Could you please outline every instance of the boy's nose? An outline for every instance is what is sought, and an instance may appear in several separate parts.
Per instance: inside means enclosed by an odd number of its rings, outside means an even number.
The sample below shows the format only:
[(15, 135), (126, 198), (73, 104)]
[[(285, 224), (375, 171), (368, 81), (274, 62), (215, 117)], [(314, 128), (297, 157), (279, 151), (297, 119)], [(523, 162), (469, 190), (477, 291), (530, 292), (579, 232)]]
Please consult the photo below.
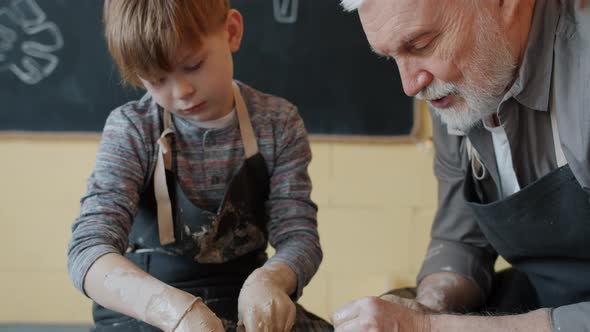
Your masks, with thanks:
[(195, 92), (195, 88), (193, 86), (189, 81), (181, 79), (176, 79), (175, 82), (173, 92), (173, 97), (176, 99), (185, 99), (190, 96)]

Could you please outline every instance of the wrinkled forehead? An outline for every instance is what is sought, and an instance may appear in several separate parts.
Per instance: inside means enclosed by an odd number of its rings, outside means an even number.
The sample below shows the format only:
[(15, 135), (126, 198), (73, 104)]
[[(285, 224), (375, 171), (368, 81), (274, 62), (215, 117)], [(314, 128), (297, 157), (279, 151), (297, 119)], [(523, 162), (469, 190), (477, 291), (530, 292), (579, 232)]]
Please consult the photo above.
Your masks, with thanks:
[(458, 1), (454, 0), (367, 0), (359, 10), (359, 14), (363, 28), (372, 47), (379, 51), (388, 51), (393, 45), (397, 45), (410, 40), (417, 31), (432, 29), (436, 27), (444, 16), (452, 16), (452, 9), (456, 6)]

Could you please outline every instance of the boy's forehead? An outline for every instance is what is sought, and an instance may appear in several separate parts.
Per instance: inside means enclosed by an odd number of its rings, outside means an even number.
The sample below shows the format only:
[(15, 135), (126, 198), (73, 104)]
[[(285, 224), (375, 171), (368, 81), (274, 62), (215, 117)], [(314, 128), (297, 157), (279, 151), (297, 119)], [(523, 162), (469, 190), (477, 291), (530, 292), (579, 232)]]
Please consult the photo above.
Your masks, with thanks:
[(196, 57), (200, 56), (204, 53), (206, 46), (202, 42), (197, 45), (189, 46), (183, 46), (179, 47), (171, 54), (170, 59), (173, 64), (177, 64), (182, 63)]
[(199, 47), (178, 47), (168, 53), (163, 63), (156, 61), (152, 62), (147, 68), (140, 69), (140, 76), (144, 78), (154, 78), (175, 70), (175, 68), (181, 66), (187, 62), (192, 61), (202, 56), (204, 49), (200, 45)]

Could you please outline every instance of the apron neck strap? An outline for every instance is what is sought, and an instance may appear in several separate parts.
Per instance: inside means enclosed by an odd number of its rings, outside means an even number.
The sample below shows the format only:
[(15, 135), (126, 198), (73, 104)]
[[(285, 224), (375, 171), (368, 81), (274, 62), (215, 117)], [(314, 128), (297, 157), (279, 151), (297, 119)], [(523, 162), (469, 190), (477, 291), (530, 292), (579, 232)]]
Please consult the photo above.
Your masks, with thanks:
[(245, 103), (238, 86), (234, 81), (232, 85), (233, 91), (235, 104), (238, 118), (241, 135), (244, 147), (246, 159), (253, 156), (258, 153), (258, 148), (256, 139), (251, 123), (248, 111)]
[(170, 141), (167, 136), (175, 134), (170, 125), (171, 121), (171, 115), (169, 111), (164, 110), (163, 118), (164, 130), (157, 142), (157, 160), (153, 178), (154, 187), (154, 191), (157, 207), (158, 228), (160, 243), (164, 245), (175, 242), (173, 223), (172, 207), (169, 195), (168, 186), (166, 179), (166, 169), (171, 170), (172, 164), (172, 154)]
[[(171, 170), (172, 164), (172, 153), (171, 145), (167, 136), (175, 134), (171, 127), (171, 113), (164, 109), (163, 120), (163, 126), (164, 130), (157, 142), (157, 158), (156, 167), (154, 173), (154, 189), (157, 207), (159, 239), (162, 245), (170, 244), (175, 242), (172, 207), (166, 179), (166, 170)], [(246, 106), (237, 84), (234, 82), (232, 86), (235, 104), (236, 106), (240, 130), (245, 152), (246, 159), (251, 157), (258, 153), (258, 148), (256, 138), (250, 120), (249, 114)]]
[(553, 64), (552, 73), (550, 93), (550, 105), (549, 109), (551, 121), (555, 155), (558, 167), (561, 167), (567, 164), (567, 161), (563, 152), (559, 135), (556, 118), (557, 106), (555, 95), (555, 85), (554, 87), (555, 79), (554, 80), (555, 72), (555, 67)]

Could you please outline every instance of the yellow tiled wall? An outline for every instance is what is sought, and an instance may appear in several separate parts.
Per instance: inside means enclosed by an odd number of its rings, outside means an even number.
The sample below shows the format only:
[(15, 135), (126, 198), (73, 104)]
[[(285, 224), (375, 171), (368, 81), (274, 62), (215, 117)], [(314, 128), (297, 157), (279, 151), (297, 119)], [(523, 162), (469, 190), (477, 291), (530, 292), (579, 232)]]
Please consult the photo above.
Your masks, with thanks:
[[(378, 294), (388, 289), (412, 284), (428, 241), (430, 224), (435, 210), (436, 186), (432, 171), (432, 152), (427, 145), (405, 143), (363, 144), (312, 142), (314, 160), (310, 170), (314, 186), (313, 197), (319, 206), (319, 226), (325, 257), (317, 276), (305, 290), (301, 302), (310, 310), (324, 317), (339, 306), (358, 297)], [(78, 201), (84, 190), (85, 181), (92, 169), (97, 147), (97, 139), (59, 140), (50, 138), (44, 140), (0, 139), (0, 227), (0, 281), (0, 322), (55, 322), (82, 323), (91, 321), (90, 303), (71, 286), (66, 271), (66, 246), (70, 233), (69, 227), (79, 210)]]

